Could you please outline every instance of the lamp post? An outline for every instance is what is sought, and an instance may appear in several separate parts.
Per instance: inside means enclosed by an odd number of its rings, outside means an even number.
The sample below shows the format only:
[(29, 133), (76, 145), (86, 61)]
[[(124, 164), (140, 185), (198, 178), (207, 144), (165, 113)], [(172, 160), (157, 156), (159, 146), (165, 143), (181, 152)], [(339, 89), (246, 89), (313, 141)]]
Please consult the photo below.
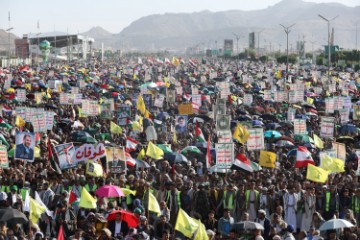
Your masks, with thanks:
[(258, 39), (257, 53), (258, 57), (261, 57), (259, 56), (260, 54), (260, 50), (259, 43), (260, 41), (259, 40), (260, 38), (259, 37), (261, 32), (262, 32), (266, 29), (263, 29), (257, 32), (258, 37), (257, 41)]
[(9, 27), (11, 28), (6, 29), (6, 32), (8, 32), (8, 59), (10, 63), (11, 52), (10, 54), (11, 50), (11, 46), (10, 39), (11, 30), (15, 29), (13, 27)]
[(319, 14), (317, 15), (328, 23), (328, 80), (330, 85), (331, 81), (330, 69), (331, 61), (331, 43), (330, 38), (331, 40), (330, 35), (330, 22), (337, 18), (338, 16), (338, 15), (331, 19), (330, 20), (326, 18)]
[(289, 63), (289, 34), (291, 31), (291, 29), (289, 29), (295, 25), (295, 23), (287, 27), (281, 24), (279, 25), (283, 27), (286, 34), (286, 79), (288, 79)]

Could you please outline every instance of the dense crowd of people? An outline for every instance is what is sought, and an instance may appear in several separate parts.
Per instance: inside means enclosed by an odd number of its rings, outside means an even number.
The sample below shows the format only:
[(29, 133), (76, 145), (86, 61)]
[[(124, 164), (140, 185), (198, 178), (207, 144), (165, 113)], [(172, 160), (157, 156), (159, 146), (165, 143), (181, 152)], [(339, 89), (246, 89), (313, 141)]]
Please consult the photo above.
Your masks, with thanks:
[[(8, 166), (1, 168), (0, 191), (0, 239), (127, 239), (228, 239), (305, 240), (331, 239), (358, 240), (360, 215), (360, 187), (358, 181), (358, 157), (355, 152), (358, 147), (356, 113), (354, 106), (349, 112), (348, 119), (345, 123), (337, 110), (333, 114), (325, 113), (325, 98), (343, 96), (349, 96), (356, 107), (358, 73), (351, 71), (332, 71), (331, 76), (336, 88), (330, 91), (326, 69), (310, 67), (291, 66), (288, 73), (284, 72), (285, 66), (268, 63), (212, 59), (188, 63), (157, 63), (149, 60), (137, 61), (130, 59), (106, 64), (82, 64), (78, 63), (37, 66), (13, 66), (0, 69), (3, 108), (0, 129), (2, 143), (7, 148)], [(221, 138), (217, 132), (215, 107), (221, 98), (224, 102), (225, 114), (231, 117), (230, 131), (232, 135), (239, 122), (248, 128), (261, 128), (279, 133), (281, 137), (266, 137), (264, 150), (277, 154), (275, 168), (260, 167), (252, 171), (231, 168), (221, 169), (216, 167), (217, 159), (214, 148)], [(88, 136), (107, 147), (126, 147), (129, 138), (137, 141), (136, 147), (125, 154), (136, 163), (127, 162), (116, 172), (102, 161), (104, 174), (98, 177), (87, 174), (86, 163), (66, 169), (60, 167), (56, 146), (73, 142), (76, 148), (88, 142), (73, 138), (78, 132), (87, 132)], [(299, 146), (306, 146), (316, 166), (320, 166), (320, 152), (332, 149), (334, 141), (346, 143), (345, 171), (330, 173), (326, 181), (322, 183), (312, 181), (307, 178), (307, 168), (295, 168), (296, 155), (289, 153)], [(36, 134), (35, 150), (32, 154), (27, 148), (27, 135), (23, 136), (24, 143), (14, 148), (17, 133), (34, 133), (34, 123), (27, 121), (20, 125), (16, 107), (40, 108), (54, 113), (54, 123), (51, 129)], [(307, 137), (320, 136), (321, 116), (331, 116), (335, 118), (333, 138), (322, 139), (324, 147), (320, 148), (311, 141), (294, 136), (294, 121), (286, 121), (289, 107), (296, 109), (295, 118), (306, 119)], [(83, 99), (94, 100), (100, 105), (110, 99), (114, 101), (113, 111), (107, 113), (110, 117), (83, 115), (84, 107), (73, 103), (66, 104), (60, 103), (60, 93), (70, 93), (73, 87), (78, 87)], [(289, 91), (291, 83), (303, 83), (304, 89), (303, 102), (264, 100), (264, 90), (279, 91)], [(206, 236), (199, 237), (196, 230), (190, 237), (177, 226), (178, 213), (183, 210), (191, 219), (200, 220), (206, 231)], [(183, 159), (162, 157), (156, 160), (147, 154), (140, 156), (147, 148), (150, 142), (170, 146), (168, 152)], [(254, 163), (259, 164), (259, 151), (249, 151), (246, 144), (231, 138), (234, 145), (234, 162), (239, 154)], [(139, 107), (139, 93), (152, 94), (153, 100), (159, 93), (165, 96), (162, 107), (146, 106), (145, 114)], [(201, 106), (186, 117), (177, 118), (180, 104), (192, 103), (193, 88), (201, 97)], [(97, 189), (114, 184), (122, 189), (125, 196), (108, 198), (96, 196)], [(331, 219), (344, 219), (351, 223), (353, 227), (319, 230), (322, 225)], [(94, 209), (79, 207), (83, 187), (97, 201)], [(33, 221), (35, 207), (25, 208), (27, 195), (48, 208)], [(119, 124), (119, 106), (128, 105), (130, 112), (126, 117), (126, 124)], [(155, 197), (160, 209), (159, 214), (149, 210), (150, 194)], [(34, 154), (34, 162), (15, 159), (22, 146), (23, 156)], [(224, 96), (217, 86), (219, 82), (227, 82), (229, 96)], [(17, 102), (17, 94), (21, 88), (26, 90), (26, 102)], [(245, 104), (244, 96), (250, 94), (254, 98), (251, 104)], [(121, 131), (110, 131), (112, 122), (121, 126)], [(181, 151), (188, 146), (194, 146), (201, 151)], [(59, 81), (60, 87), (49, 87), (52, 80)], [(199, 142), (199, 128), (206, 142)], [(2, 222), (6, 214), (15, 215)], [(37, 93), (41, 93), (41, 100), (36, 99)], [(287, 145), (278, 142), (287, 140)], [(125, 216), (130, 216), (135, 225)]]

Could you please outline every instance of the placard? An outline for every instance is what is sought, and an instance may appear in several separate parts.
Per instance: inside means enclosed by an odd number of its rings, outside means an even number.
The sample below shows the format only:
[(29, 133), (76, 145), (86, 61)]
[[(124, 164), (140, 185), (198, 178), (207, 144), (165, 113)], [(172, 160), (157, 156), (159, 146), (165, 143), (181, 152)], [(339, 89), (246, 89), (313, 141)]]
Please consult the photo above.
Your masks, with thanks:
[(231, 116), (229, 115), (217, 115), (216, 122), (216, 131), (230, 131), (230, 126)]
[(244, 97), (244, 105), (246, 105), (250, 106), (253, 102), (253, 96), (250, 94), (245, 94)]
[(326, 98), (325, 101), (325, 113), (334, 113), (334, 98)]
[(178, 110), (179, 114), (183, 115), (185, 114), (189, 115), (194, 113), (192, 104), (191, 103), (187, 103), (185, 104), (179, 104), (178, 106)]
[(67, 93), (61, 92), (60, 95), (60, 99), (59, 97), (60, 104), (65, 105), (65, 104), (69, 104), (69, 95)]
[(249, 137), (247, 141), (247, 148), (249, 151), (252, 150), (262, 150), (265, 148), (264, 143), (264, 136), (263, 129), (261, 128), (251, 128), (253, 129), (248, 129), (249, 135)]
[(307, 134), (306, 124), (306, 120), (302, 119), (294, 119), (294, 134), (296, 135), (300, 135)]
[(34, 113), (32, 117), (32, 123), (34, 132), (46, 132), (47, 129), (46, 124), (46, 116), (45, 112), (40, 112), (42, 113), (37, 112), (39, 113)]
[(119, 147), (115, 148), (106, 148), (106, 158), (108, 166), (108, 168), (111, 172), (112, 173), (121, 173), (126, 172), (126, 159), (125, 152), (123, 147)]
[(26, 120), (26, 107), (16, 107), (15, 109), (17, 117), (18, 116), (19, 116), (24, 120)]
[(147, 110), (148, 108), (148, 110), (152, 109), (153, 105), (152, 98), (152, 94), (143, 94), (143, 99)]
[(35, 142), (35, 137), (34, 133), (24, 132), (17, 132), (15, 138), (15, 145), (16, 143), (14, 158), (17, 160), (23, 160), (29, 162), (33, 162), (35, 156), (34, 152)]
[(77, 164), (81, 162), (94, 161), (98, 160), (101, 158), (106, 156), (105, 147), (103, 143), (100, 143), (96, 145), (96, 146), (92, 144), (84, 144), (77, 148), (72, 156), (72, 161), (73, 161)]
[(332, 142), (332, 150), (333, 148), (336, 152), (338, 160), (339, 159), (343, 160), (345, 163), (346, 157), (346, 149), (345, 144), (337, 142)]
[(295, 119), (296, 109), (294, 108), (289, 108), (287, 114), (287, 120), (291, 122), (293, 122)]
[(203, 95), (199, 94), (196, 94), (194, 95), (195, 94), (191, 95), (192, 99), (192, 102), (196, 104), (200, 107), (202, 105), (201, 96)]
[(164, 101), (165, 99), (165, 95), (161, 94), (156, 94), (154, 104), (155, 107), (162, 108), (163, 106)]
[(355, 150), (355, 154), (357, 155), (358, 161), (358, 167), (356, 172), (356, 176), (360, 176), (360, 150), (358, 149), (359, 150)]
[(225, 115), (226, 113), (226, 106), (222, 104), (216, 104), (214, 107), (213, 117), (215, 121), (217, 119), (215, 118), (219, 115)]
[(216, 158), (216, 167), (220, 169), (229, 169), (231, 166), (234, 160), (234, 144), (232, 143), (217, 143), (215, 144)]
[(265, 101), (269, 101), (272, 100), (272, 91), (270, 90), (264, 90), (264, 99)]
[(50, 111), (45, 112), (46, 114), (46, 129), (48, 130), (52, 130), (54, 123), (54, 112)]
[(9, 166), (8, 155), (6, 146), (2, 145), (0, 145), (0, 168), (4, 169), (9, 168)]
[(218, 141), (218, 143), (232, 143), (233, 141), (232, 134), (230, 130), (226, 131), (217, 131)]
[(341, 109), (337, 110), (339, 111), (339, 114), (341, 119), (341, 123), (345, 123), (349, 121), (350, 109), (348, 108), (343, 108), (345, 109)]
[(60, 169), (63, 169), (76, 168), (78, 163), (72, 160), (72, 157), (75, 152), (75, 149), (72, 142), (71, 143), (67, 143), (58, 145), (55, 146), (55, 151), (58, 158), (59, 165)]
[(285, 101), (285, 94), (287, 94), (283, 91), (277, 91), (275, 92), (274, 93), (274, 101), (276, 102), (280, 102)]
[(320, 137), (325, 138), (332, 138), (334, 134), (334, 118), (332, 117), (321, 117), (321, 122)]
[(26, 90), (24, 89), (17, 89), (17, 92), (16, 97), (18, 102), (26, 102)]

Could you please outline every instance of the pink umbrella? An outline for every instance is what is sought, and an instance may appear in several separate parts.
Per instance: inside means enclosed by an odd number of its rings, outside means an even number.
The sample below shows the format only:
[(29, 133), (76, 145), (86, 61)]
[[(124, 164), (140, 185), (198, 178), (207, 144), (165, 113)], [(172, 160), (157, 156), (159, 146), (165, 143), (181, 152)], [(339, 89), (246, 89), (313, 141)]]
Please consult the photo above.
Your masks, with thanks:
[(96, 190), (96, 195), (100, 197), (118, 197), (125, 196), (125, 195), (122, 190), (118, 187), (113, 185), (106, 185), (101, 187)]

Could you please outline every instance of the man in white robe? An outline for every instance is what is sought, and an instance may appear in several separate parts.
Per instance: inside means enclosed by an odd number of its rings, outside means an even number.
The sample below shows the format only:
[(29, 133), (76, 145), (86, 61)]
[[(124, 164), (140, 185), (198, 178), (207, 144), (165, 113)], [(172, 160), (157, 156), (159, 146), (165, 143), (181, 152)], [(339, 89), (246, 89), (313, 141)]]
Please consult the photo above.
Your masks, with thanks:
[(290, 224), (294, 226), (294, 229), (298, 228), (297, 227), (296, 210), (297, 206), (298, 198), (297, 194), (295, 193), (295, 189), (293, 186), (289, 186), (288, 190), (290, 191), (286, 193), (285, 193), (283, 197), (284, 207), (285, 215), (284, 219), (287, 224)]

